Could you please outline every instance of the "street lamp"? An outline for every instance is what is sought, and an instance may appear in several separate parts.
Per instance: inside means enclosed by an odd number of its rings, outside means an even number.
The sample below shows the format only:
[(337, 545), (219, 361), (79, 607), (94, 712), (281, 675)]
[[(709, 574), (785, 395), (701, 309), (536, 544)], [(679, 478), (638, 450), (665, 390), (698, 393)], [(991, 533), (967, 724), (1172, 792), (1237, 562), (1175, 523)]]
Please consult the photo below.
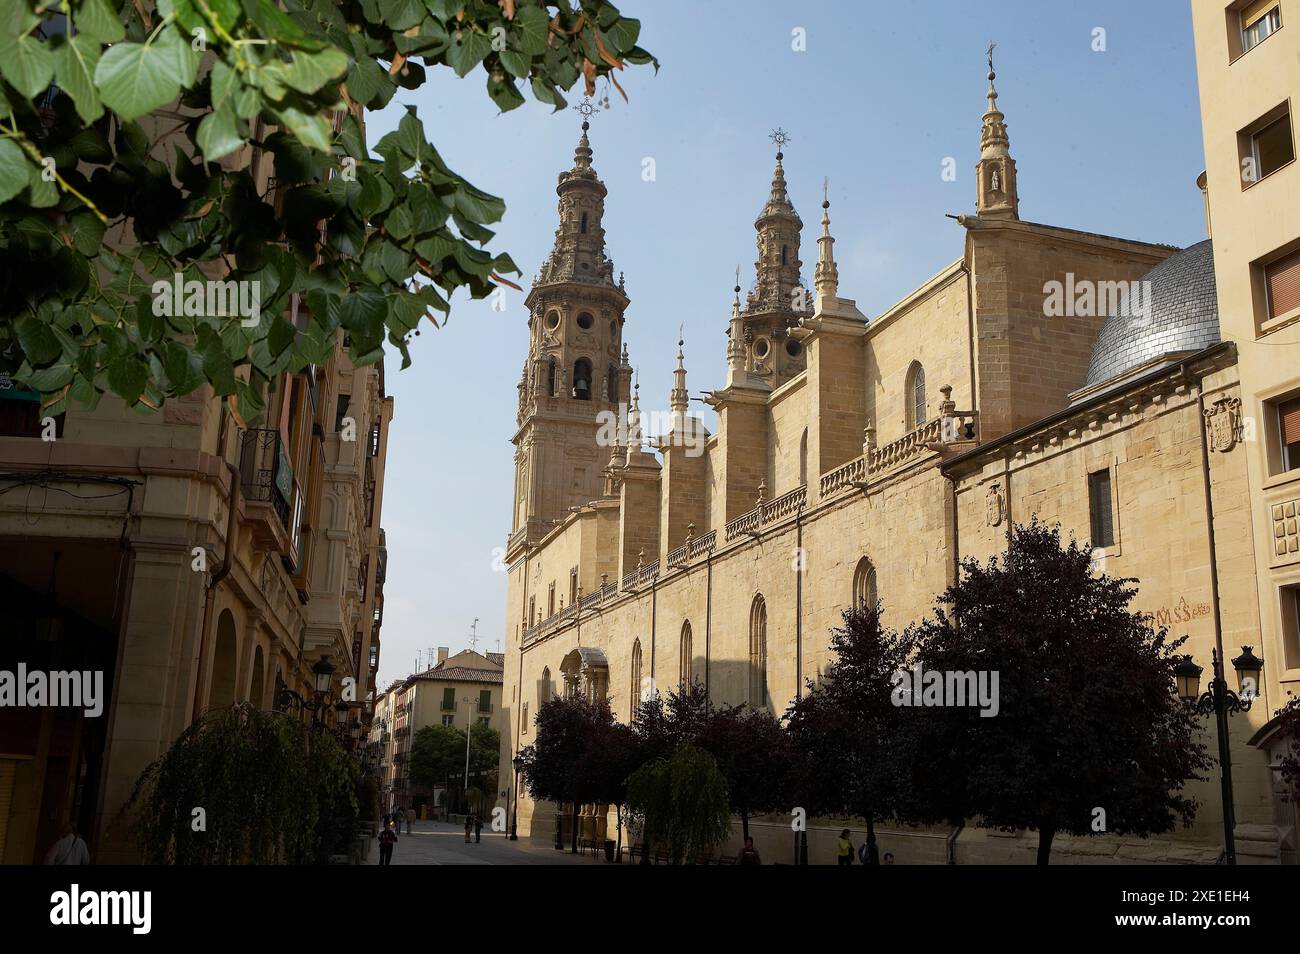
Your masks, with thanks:
[(316, 694), (321, 697), (325, 697), (329, 695), (332, 679), (336, 669), (330, 661), (328, 655), (324, 655), (312, 668), (314, 679), (314, 686)]
[(512, 760), (512, 764), (514, 769), (514, 797), (513, 812), (509, 840), (517, 840), (518, 805), (520, 794), (519, 783), (520, 775), (524, 761), (520, 755), (516, 755)]
[(1248, 712), (1257, 693), (1258, 680), (1264, 661), (1254, 655), (1252, 648), (1244, 645), (1242, 654), (1232, 661), (1237, 672), (1240, 694), (1228, 688), (1223, 672), (1222, 660), (1217, 648), (1212, 650), (1213, 677), (1207, 691), (1198, 695), (1202, 668), (1186, 656), (1174, 669), (1180, 699), (1200, 715), (1215, 715), (1221, 777), (1225, 853), (1225, 864), (1236, 865), (1234, 800), (1227, 715)]

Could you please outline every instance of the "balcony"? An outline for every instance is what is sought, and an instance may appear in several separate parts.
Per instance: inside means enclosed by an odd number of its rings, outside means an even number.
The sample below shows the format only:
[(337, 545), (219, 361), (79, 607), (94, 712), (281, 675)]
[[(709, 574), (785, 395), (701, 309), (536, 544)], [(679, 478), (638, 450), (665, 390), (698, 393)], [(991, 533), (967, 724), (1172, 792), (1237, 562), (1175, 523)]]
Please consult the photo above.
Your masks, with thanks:
[(288, 547), (291, 507), (294, 482), (293, 470), (279, 431), (268, 429), (246, 429), (240, 433), (240, 492), (246, 503), (246, 513), (250, 519), (255, 547), (286, 552)]
[(484, 714), (489, 714), (493, 712), (493, 706), (491, 702), (485, 703), (481, 701), (477, 705), (477, 712)]
[(803, 485), (770, 501), (760, 502), (758, 506), (725, 525), (724, 530), (724, 540), (729, 542), (743, 535), (757, 536), (761, 528), (765, 525), (798, 513), (806, 505), (807, 487)]
[(456, 708), (456, 703), (454, 699), (448, 700), (444, 698), (441, 702), (440, 709), (443, 712), (454, 712)]

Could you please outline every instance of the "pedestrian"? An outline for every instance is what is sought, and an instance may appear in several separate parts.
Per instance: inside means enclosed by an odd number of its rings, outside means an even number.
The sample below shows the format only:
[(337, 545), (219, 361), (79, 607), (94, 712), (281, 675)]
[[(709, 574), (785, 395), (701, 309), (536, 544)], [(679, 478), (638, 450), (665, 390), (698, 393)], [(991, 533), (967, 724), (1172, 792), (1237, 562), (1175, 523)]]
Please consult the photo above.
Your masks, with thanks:
[(410, 835), (412, 832), (412, 825), (415, 813), (413, 807), (408, 807), (405, 814), (406, 824), (406, 834)]
[(380, 834), (379, 838), (380, 848), (380, 865), (391, 865), (393, 849), (398, 837), (395, 831), (393, 822), (390, 820), (385, 823), (385, 828)]
[(858, 861), (864, 865), (879, 864), (879, 857), (877, 847), (869, 840), (862, 843), (857, 852)]
[(464, 839), (465, 843), (471, 843), (471, 832), (473, 821), (473, 817), (467, 812), (465, 816), (464, 829)]
[(837, 849), (838, 853), (837, 857), (839, 865), (851, 865), (853, 861), (854, 848), (849, 837), (850, 833), (848, 829), (843, 829), (837, 840)]
[(483, 826), (483, 821), (480, 815), (476, 813), (474, 817), (474, 821), (475, 843), (481, 843), (481, 833)]
[(748, 836), (744, 840), (744, 846), (739, 855), (737, 863), (740, 865), (762, 865), (760, 854), (754, 846), (753, 838)]
[(86, 865), (90, 864), (88, 849), (85, 842), (77, 832), (73, 820), (68, 820), (61, 829), (61, 837), (51, 846), (44, 859), (44, 865)]
[(889, 865), (894, 865), (894, 856), (891, 852), (886, 852), (884, 856), (884, 864)]

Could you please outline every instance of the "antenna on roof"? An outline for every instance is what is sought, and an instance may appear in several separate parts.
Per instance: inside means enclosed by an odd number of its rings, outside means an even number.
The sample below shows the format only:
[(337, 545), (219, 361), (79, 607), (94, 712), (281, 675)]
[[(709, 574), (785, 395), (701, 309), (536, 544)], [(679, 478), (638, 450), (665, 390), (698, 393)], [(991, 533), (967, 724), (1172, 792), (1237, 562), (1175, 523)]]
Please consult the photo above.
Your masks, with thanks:
[(475, 650), (478, 639), (476, 632), (479, 618), (474, 618), (471, 628), (471, 633), (469, 639), (469, 643), (471, 651)]

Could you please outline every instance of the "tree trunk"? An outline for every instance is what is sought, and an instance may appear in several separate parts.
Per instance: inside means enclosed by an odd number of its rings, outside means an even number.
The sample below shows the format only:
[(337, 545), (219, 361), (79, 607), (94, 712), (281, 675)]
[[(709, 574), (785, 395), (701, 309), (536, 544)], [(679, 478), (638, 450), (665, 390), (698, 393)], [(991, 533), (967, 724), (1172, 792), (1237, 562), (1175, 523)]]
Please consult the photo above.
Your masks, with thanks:
[(578, 831), (580, 811), (580, 804), (575, 800), (573, 803), (571, 840), (571, 853), (578, 854)]
[(648, 835), (643, 835), (641, 860), (638, 864), (645, 865), (651, 865), (650, 857), (651, 845)]
[(869, 812), (866, 816), (867, 832), (867, 863), (873, 865), (879, 865), (879, 860), (877, 842), (874, 825), (874, 818)]
[(1038, 851), (1037, 852), (1037, 865), (1049, 865), (1049, 860), (1052, 842), (1055, 834), (1055, 830), (1051, 828), (1040, 828)]
[(749, 838), (749, 821), (748, 812), (742, 809), (740, 813), (742, 824), (742, 832), (744, 840)]
[(622, 824), (621, 805), (616, 805), (616, 827), (617, 843), (615, 857), (616, 863), (621, 863), (622, 843)]

